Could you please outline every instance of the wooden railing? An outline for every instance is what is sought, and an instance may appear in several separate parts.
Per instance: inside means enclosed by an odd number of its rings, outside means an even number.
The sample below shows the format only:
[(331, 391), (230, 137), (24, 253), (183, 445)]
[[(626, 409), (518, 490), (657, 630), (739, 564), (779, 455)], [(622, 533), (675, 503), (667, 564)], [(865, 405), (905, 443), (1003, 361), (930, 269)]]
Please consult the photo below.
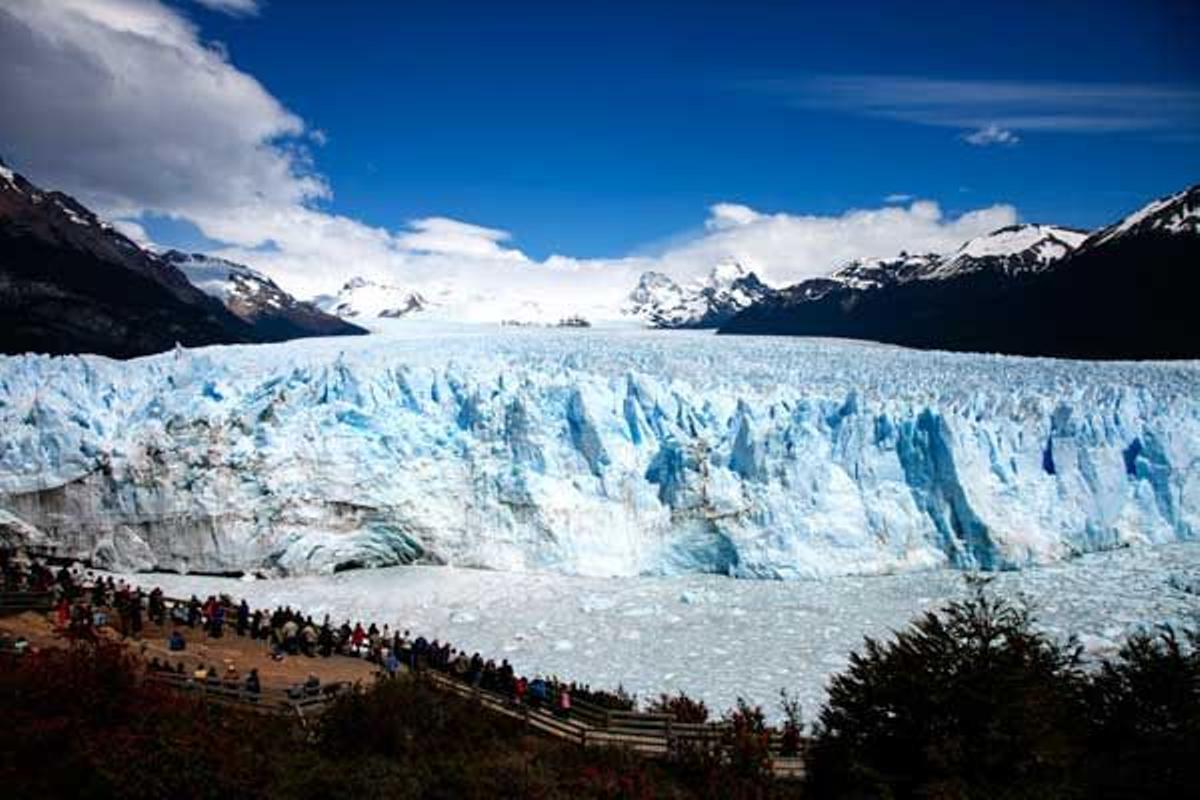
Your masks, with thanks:
[(13, 615), (32, 611), (37, 612), (43, 612), (51, 610), (54, 605), (53, 594), (49, 592), (35, 592), (19, 590), (0, 591), (0, 615)]
[(145, 680), (150, 683), (174, 690), (198, 693), (208, 699), (275, 713), (295, 713), (305, 717), (320, 712), (343, 692), (350, 688), (350, 684), (345, 682), (323, 685), (317, 690), (302, 691), (295, 693), (279, 689), (265, 689), (259, 692), (248, 691), (242, 683), (202, 680), (187, 675), (169, 672), (147, 672)]
[[(679, 723), (672, 715), (604, 709), (583, 701), (574, 701), (568, 717), (558, 716), (548, 710), (516, 702), (502, 694), (468, 685), (436, 671), (425, 671), (419, 676), (438, 688), (475, 701), (491, 710), (525, 722), (528, 726), (553, 737), (583, 746), (609, 746), (624, 747), (646, 756), (668, 757), (689, 746), (719, 747), (729, 733), (730, 723)], [(802, 778), (804, 774), (803, 755), (781, 756), (782, 734), (773, 730), (770, 742), (772, 772), (779, 778)]]
[[(518, 720), (547, 735), (583, 746), (618, 746), (647, 756), (667, 757), (689, 746), (719, 747), (729, 732), (729, 723), (681, 723), (669, 714), (608, 709), (580, 700), (573, 701), (569, 715), (559, 716), (548, 710), (526, 704), (518, 704), (505, 695), (470, 685), (434, 670), (425, 670), (418, 674), (437, 688), (472, 700), (493, 711)], [(319, 692), (292, 696), (278, 689), (252, 693), (240, 685), (202, 680), (172, 672), (148, 672), (146, 679), (155, 684), (181, 691), (196, 692), (209, 699), (273, 713), (293, 713), (302, 718), (319, 713), (340, 693), (351, 686), (345, 683), (324, 685)], [(48, 611), (54, 606), (50, 592), (0, 591), (0, 614), (39, 610)], [(773, 730), (770, 734), (771, 769), (778, 778), (801, 778), (804, 774), (803, 748), (797, 756), (781, 756), (782, 733)], [(169, 607), (190, 602), (181, 598), (164, 597)]]

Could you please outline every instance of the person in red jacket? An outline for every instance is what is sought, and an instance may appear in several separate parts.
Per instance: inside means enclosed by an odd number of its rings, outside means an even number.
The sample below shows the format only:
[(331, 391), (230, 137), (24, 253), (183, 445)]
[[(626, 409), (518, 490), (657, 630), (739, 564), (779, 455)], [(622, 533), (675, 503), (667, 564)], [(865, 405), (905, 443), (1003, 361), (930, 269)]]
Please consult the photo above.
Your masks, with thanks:
[(71, 617), (70, 608), (70, 604), (66, 597), (63, 597), (58, 603), (55, 610), (56, 620), (56, 626), (60, 629), (66, 629), (70, 622)]
[(571, 697), (569, 689), (565, 686), (560, 688), (558, 707), (558, 716), (564, 718), (569, 718), (571, 710)]

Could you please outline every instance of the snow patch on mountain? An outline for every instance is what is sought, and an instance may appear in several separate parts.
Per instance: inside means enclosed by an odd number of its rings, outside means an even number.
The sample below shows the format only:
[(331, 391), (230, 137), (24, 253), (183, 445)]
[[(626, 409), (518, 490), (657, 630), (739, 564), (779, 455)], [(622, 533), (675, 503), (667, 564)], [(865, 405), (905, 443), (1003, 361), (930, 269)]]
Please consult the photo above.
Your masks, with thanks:
[(1050, 260), (1080, 245), (1088, 237), (1086, 232), (1049, 225), (1027, 224), (1004, 227), (984, 236), (978, 237), (967, 242), (954, 255), (975, 258), (1018, 255), (1026, 251), (1041, 251), (1049, 245), (1055, 246), (1051, 254), (1046, 255), (1046, 260)]
[(269, 278), (247, 266), (224, 259), (197, 253), (186, 253), (170, 249), (162, 254), (163, 258), (177, 267), (185, 274), (191, 283), (209, 295), (227, 303), (234, 297), (257, 294), (265, 288), (275, 284)]
[(901, 253), (896, 257), (856, 259), (839, 267), (826, 276), (808, 280), (788, 289), (808, 300), (818, 300), (833, 290), (848, 289), (859, 291), (873, 291), (918, 280), (942, 280), (969, 273), (986, 271), (1008, 276), (1043, 270), (1075, 250), (1088, 237), (1085, 232), (1050, 225), (1023, 224), (1005, 227), (968, 241), (951, 254), (928, 253), (920, 254)]
[(219, 300), (232, 313), (242, 320), (253, 325), (260, 335), (275, 340), (304, 336), (360, 334), (366, 331), (339, 318), (326, 314), (311, 303), (299, 301), (281, 288), (267, 276), (247, 266), (220, 258), (201, 254), (190, 254), (172, 250), (161, 254), (163, 261), (180, 269), (191, 283), (205, 293)]
[(1034, 224), (1020, 224), (999, 229), (983, 236), (972, 239), (920, 276), (926, 279), (943, 279), (970, 272), (991, 271), (1009, 275), (1042, 271), (1077, 249), (1087, 239), (1087, 232), (1050, 225)]

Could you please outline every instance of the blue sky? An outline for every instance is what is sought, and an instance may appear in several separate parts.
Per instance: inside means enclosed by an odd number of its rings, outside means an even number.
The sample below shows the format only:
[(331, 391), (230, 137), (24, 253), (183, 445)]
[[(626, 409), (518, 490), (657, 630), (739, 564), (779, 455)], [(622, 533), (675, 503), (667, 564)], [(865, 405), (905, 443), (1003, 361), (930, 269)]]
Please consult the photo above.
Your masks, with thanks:
[(354, 275), (434, 292), (450, 283), (571, 300), (586, 293), (622, 294), (647, 268), (690, 280), (731, 257), (778, 286), (827, 272), (851, 259), (910, 251), (948, 252), (968, 239), (1022, 219), (1095, 228), (1200, 178), (1200, 4), (1191, 1), (816, 4), (795, 2), (345, 3), (285, 0), (24, 0), (0, 6), (0, 155), (39, 184), (70, 192), (144, 244), (210, 251), (259, 268), (299, 295), (333, 291)]
[(233, 61), (329, 138), (314, 158), (334, 189), (333, 208), (379, 226), (436, 213), (514, 231), (516, 244), (535, 257), (557, 252), (589, 257), (621, 255), (697, 226), (710, 203), (734, 200), (760, 209), (822, 214), (878, 204), (886, 194), (908, 194), (937, 199), (948, 213), (993, 202), (1015, 203), (1024, 218), (1089, 227), (1107, 222), (1147, 199), (1200, 179), (1200, 123), (1197, 106), (1179, 110), (1192, 124), (1154, 131), (1017, 131), (1018, 144), (981, 147), (963, 141), (962, 130), (869, 116), (850, 109), (799, 107), (760, 86), (825, 76), (900, 76), (956, 81), (1149, 85), (1195, 89), (1200, 82), (1200, 4), (1182, 2), (890, 3), (379, 3), (348, 10), (344, 3), (265, 2), (255, 17), (197, 12), (203, 35), (224, 42)]

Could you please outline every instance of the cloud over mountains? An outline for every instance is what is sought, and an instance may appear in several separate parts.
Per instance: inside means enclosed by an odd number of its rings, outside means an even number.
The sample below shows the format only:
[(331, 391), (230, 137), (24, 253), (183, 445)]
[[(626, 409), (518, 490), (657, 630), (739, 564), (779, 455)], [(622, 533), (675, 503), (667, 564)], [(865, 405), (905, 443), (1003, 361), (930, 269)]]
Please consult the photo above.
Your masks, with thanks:
[[(942, 251), (1017, 219), (1012, 206), (996, 205), (948, 218), (936, 203), (920, 200), (828, 216), (767, 212), (736, 203), (713, 204), (701, 232), (655, 255), (585, 260), (562, 254), (536, 261), (523, 254), (508, 231), (436, 215), (398, 223), (391, 229), (370, 225), (333, 211), (334, 190), (317, 169), (313, 152), (325, 143), (322, 131), (290, 110), (254, 77), (236, 68), (221, 45), (203, 41), (196, 25), (180, 10), (156, 0), (20, 0), (0, 8), (0, 108), (0, 150), (38, 183), (70, 192), (138, 238), (146, 238), (139, 222), (148, 213), (192, 222), (205, 236), (222, 244), (217, 254), (254, 265), (299, 295), (330, 291), (353, 274), (421, 289), (431, 295), (454, 281), (483, 295), (507, 292), (518, 298), (536, 297), (561, 309), (617, 302), (645, 269), (659, 269), (681, 279), (703, 274), (722, 258), (736, 258), (770, 282), (783, 284), (820, 274), (849, 259), (900, 251)], [(252, 15), (259, 5), (251, 0), (201, 0), (209, 9)], [(901, 99), (894, 113), (916, 113)], [(854, 90), (860, 95), (874, 91), (868, 83)]]

